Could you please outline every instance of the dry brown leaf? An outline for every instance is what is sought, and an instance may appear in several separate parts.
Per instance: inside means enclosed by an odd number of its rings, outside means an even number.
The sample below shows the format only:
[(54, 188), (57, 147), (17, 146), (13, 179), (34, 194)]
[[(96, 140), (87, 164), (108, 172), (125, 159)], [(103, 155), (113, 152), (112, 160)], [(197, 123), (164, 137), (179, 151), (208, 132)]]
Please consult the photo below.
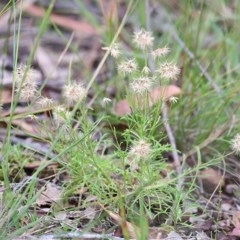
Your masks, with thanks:
[[(41, 161), (35, 160), (37, 161), (33, 161), (26, 164), (24, 166), (25, 169), (32, 169), (32, 170), (36, 169), (41, 166), (45, 164), (46, 164), (47, 161), (45, 160)], [(54, 171), (52, 172), (57, 172), (57, 168), (59, 167), (59, 164), (55, 162), (51, 162), (53, 163), (48, 163), (47, 169), (48, 168), (50, 168)]]
[(240, 212), (238, 211), (234, 212), (233, 213), (232, 220), (232, 224), (236, 227), (240, 227)]
[(229, 235), (234, 236), (240, 237), (240, 213), (238, 210), (237, 212), (233, 212), (232, 221), (232, 223), (234, 226), (235, 227)]
[[(181, 89), (178, 87), (174, 85), (168, 85), (170, 86), (155, 87), (149, 94), (149, 106), (152, 106), (159, 101), (166, 101), (170, 99), (171, 97), (180, 95), (181, 93)], [(129, 104), (127, 100), (125, 99), (121, 100), (115, 105), (114, 112), (117, 116), (123, 116), (131, 113), (131, 109)]]
[(181, 93), (182, 92), (180, 88), (174, 85), (171, 85), (167, 86), (157, 87), (152, 90), (149, 95), (149, 100), (150, 106), (151, 106), (160, 100), (165, 101), (169, 100), (171, 97), (175, 96), (179, 96)]
[(214, 192), (217, 188), (225, 186), (224, 185), (224, 179), (222, 175), (219, 171), (212, 168), (206, 168), (200, 172), (200, 178), (202, 181), (204, 190), (209, 193), (210, 193)]
[[(50, 19), (52, 22), (58, 25), (78, 32), (82, 34), (92, 35), (96, 35), (97, 33), (96, 29), (88, 23), (81, 20), (82, 21), (76, 21), (78, 20), (71, 19), (68, 17), (63, 16), (55, 14), (51, 14)], [(45, 13), (44, 9), (41, 8), (35, 5), (31, 5), (24, 9), (24, 11), (34, 16), (41, 17), (43, 17)]]
[(60, 191), (57, 185), (51, 183), (47, 183), (46, 188), (46, 190), (42, 192), (39, 196), (36, 201), (36, 203), (38, 206), (45, 205), (50, 203), (59, 201), (62, 193), (61, 189)]
[(1, 88), (1, 93), (0, 100), (1, 104), (11, 103), (9, 102), (11, 102), (12, 90), (9, 88), (3, 88), (2, 90)]
[(33, 135), (37, 133), (38, 132), (37, 129), (37, 125), (28, 123), (24, 120), (18, 119), (20, 120), (13, 120), (12, 123), (13, 124), (20, 127), (23, 130), (30, 134), (34, 134)]
[(240, 237), (240, 224), (238, 227), (233, 229), (231, 233), (228, 234), (231, 236), (235, 236)]
[(118, 116), (123, 116), (131, 113), (131, 109), (127, 100), (125, 98), (124, 100), (120, 100), (116, 105), (114, 111), (114, 113)]

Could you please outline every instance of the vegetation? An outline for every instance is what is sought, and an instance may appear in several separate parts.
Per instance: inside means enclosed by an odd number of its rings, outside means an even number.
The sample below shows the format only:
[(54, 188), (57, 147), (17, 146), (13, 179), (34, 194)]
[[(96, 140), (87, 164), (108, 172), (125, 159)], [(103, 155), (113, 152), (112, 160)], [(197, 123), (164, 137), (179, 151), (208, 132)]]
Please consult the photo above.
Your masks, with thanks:
[[(63, 1), (26, 1), (3, 1), (0, 5), (0, 21), (3, 25), (1, 46), (1, 98), (2, 108), (0, 114), (1, 130), (0, 207), (0, 239), (27, 239), (37, 235), (41, 239), (54, 238), (91, 239), (218, 239), (239, 237), (238, 198), (239, 194), (238, 155), (240, 147), (238, 130), (239, 116), (238, 72), (239, 64), (238, 29), (240, 5), (238, 1), (182, 1), (176, 2), (147, 0), (143, 1), (71, 1), (67, 4)], [(29, 25), (33, 31), (32, 40), (26, 38)], [(11, 57), (10, 71), (5, 56)], [(52, 50), (47, 46), (53, 38)], [(6, 83), (9, 75), (10, 83)], [(204, 226), (203, 221), (210, 224)]]

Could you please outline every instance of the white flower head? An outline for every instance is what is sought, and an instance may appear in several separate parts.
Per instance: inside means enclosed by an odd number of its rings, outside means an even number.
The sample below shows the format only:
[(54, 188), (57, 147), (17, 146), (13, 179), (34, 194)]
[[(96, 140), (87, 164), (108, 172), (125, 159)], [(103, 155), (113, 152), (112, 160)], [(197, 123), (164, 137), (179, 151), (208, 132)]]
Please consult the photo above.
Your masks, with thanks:
[(154, 59), (159, 58), (165, 56), (170, 52), (170, 48), (169, 48), (165, 46), (166, 47), (160, 48), (159, 48), (155, 50), (151, 53)]
[(240, 134), (238, 133), (231, 141), (231, 147), (236, 154), (240, 154)]
[(161, 77), (166, 79), (175, 80), (176, 80), (178, 76), (180, 73), (180, 69), (177, 65), (172, 63), (166, 62), (167, 63), (163, 63), (157, 71), (158, 72), (159, 72)]
[(19, 65), (16, 70), (16, 88), (15, 90), (18, 94), (19, 92), (19, 99), (22, 101), (28, 102), (32, 100), (35, 96), (36, 98), (37, 87), (36, 72), (32, 69), (29, 67), (25, 65)]
[(87, 95), (87, 90), (84, 88), (82, 84), (74, 83), (66, 85), (63, 88), (63, 95), (69, 103), (79, 102), (83, 101), (84, 97), (85, 99)]
[(146, 76), (141, 76), (143, 77), (136, 78), (131, 84), (130, 82), (130, 87), (135, 94), (137, 94), (142, 95), (151, 90), (152, 86), (153, 83), (151, 78)]
[(151, 144), (142, 139), (141, 139), (135, 143), (131, 148), (129, 152), (129, 156), (134, 157), (138, 160), (141, 159), (146, 159), (150, 155), (152, 151)]
[(169, 99), (170, 103), (173, 103), (174, 104), (178, 102), (179, 98), (174, 96), (171, 96)]
[(118, 58), (119, 57), (121, 53), (119, 49), (119, 44), (115, 43), (111, 46), (107, 47), (103, 47), (102, 49), (108, 51), (108, 50), (110, 51), (110, 55), (115, 58)]
[(142, 29), (139, 31), (134, 33), (133, 42), (136, 43), (137, 47), (143, 50), (147, 48), (152, 47), (154, 39), (153, 35), (152, 37), (152, 32), (149, 32), (143, 29)]
[(146, 75), (148, 75), (151, 71), (148, 66), (144, 66), (142, 70), (142, 73)]
[(50, 98), (44, 97), (40, 97), (37, 102), (37, 104), (38, 104), (43, 108), (49, 108), (53, 106), (54, 105), (54, 101)]
[(138, 67), (136, 62), (135, 59), (128, 59), (128, 60), (121, 62), (118, 66), (118, 70), (124, 74), (129, 74), (137, 70), (137, 66)]
[(16, 92), (19, 93), (19, 98), (20, 100), (25, 102), (29, 102), (35, 98), (36, 97), (37, 89), (30, 85), (24, 85), (23, 87), (19, 88), (16, 89)]
[(113, 101), (109, 98), (104, 97), (102, 101), (102, 104), (105, 106), (112, 102)]
[(33, 69), (26, 65), (19, 65), (16, 70), (16, 85), (18, 89), (27, 85), (31, 87), (36, 89), (37, 85), (36, 77), (36, 73)]

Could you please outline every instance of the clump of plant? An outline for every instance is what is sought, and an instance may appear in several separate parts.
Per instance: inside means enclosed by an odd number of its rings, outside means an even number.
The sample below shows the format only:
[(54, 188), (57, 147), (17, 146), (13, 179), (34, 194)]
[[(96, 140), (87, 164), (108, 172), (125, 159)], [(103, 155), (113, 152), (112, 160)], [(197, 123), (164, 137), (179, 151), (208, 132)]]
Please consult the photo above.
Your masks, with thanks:
[[(150, 222), (160, 218), (160, 223), (167, 222), (170, 217), (176, 189), (177, 177), (174, 169), (170, 168), (163, 156), (163, 153), (171, 150), (170, 146), (163, 141), (166, 137), (162, 130), (161, 106), (165, 98), (165, 88), (172, 80), (176, 80), (180, 72), (176, 64), (166, 59), (171, 49), (165, 47), (152, 50), (154, 39), (151, 32), (140, 30), (134, 34), (133, 41), (139, 51), (137, 59), (131, 56), (124, 58), (120, 44), (116, 43), (104, 48), (116, 59), (116, 64), (121, 81), (126, 91), (126, 97), (130, 110), (129, 114), (121, 118), (128, 126), (124, 132), (120, 132), (121, 140), (116, 135), (117, 129), (113, 129), (112, 134), (105, 134), (99, 122), (108, 120), (108, 116), (101, 116), (97, 122), (91, 118), (91, 110), (86, 108), (85, 100), (86, 92), (72, 85), (64, 87), (64, 96), (67, 103), (75, 103), (73, 111), (65, 110), (54, 112), (52, 120), (56, 121), (60, 113), (61, 123), (57, 123), (58, 131), (65, 129), (65, 138), (74, 139), (71, 146), (62, 159), (71, 177), (67, 184), (68, 194), (84, 191), (85, 195), (90, 195), (94, 197), (95, 207), (100, 206), (120, 214), (123, 219), (131, 219), (139, 225), (139, 217)], [(87, 207), (88, 201), (81, 200), (81, 206)], [(153, 96), (151, 92), (157, 90), (157, 95)], [(110, 153), (106, 154), (107, 147), (111, 149)], [(68, 118), (75, 124), (68, 124)], [(80, 96), (72, 98), (79, 92)], [(110, 100), (103, 100), (109, 104)], [(171, 100), (176, 101), (173, 95)]]
[[(153, 50), (154, 40), (152, 33), (142, 29), (134, 34), (133, 42), (136, 47), (137, 57), (129, 54), (124, 58), (124, 51), (117, 42), (105, 48), (115, 60), (118, 72), (119, 80), (125, 90), (126, 100), (128, 110), (126, 115), (119, 117), (127, 126), (126, 130), (117, 133), (118, 129), (111, 126), (112, 133), (105, 133), (101, 123), (108, 122), (109, 116), (96, 113), (95, 109), (89, 108), (87, 102), (88, 90), (83, 84), (76, 82), (70, 82), (63, 87), (63, 104), (58, 106), (50, 99), (36, 95), (37, 84), (29, 80), (32, 76), (32, 69), (23, 67), (25, 73), (18, 71), (16, 86), (16, 90), (20, 98), (28, 102), (35, 99), (38, 104), (50, 112), (51, 120), (51, 129), (44, 128), (50, 139), (51, 151), (57, 154), (52, 160), (57, 161), (67, 172), (69, 176), (64, 183), (66, 196), (79, 194), (79, 205), (80, 209), (86, 209), (90, 206), (95, 209), (95, 214), (101, 210), (112, 217), (122, 228), (124, 236), (129, 234), (129, 229), (124, 229), (124, 222), (130, 221), (139, 226), (155, 223), (159, 225), (171, 222), (177, 223), (180, 219), (181, 213), (181, 201), (183, 196), (177, 186), (178, 181), (181, 176), (177, 176), (175, 169), (170, 166), (164, 157), (164, 153), (173, 150), (167, 143), (167, 139), (162, 127), (164, 123), (161, 114), (162, 105), (167, 100), (173, 103), (178, 100), (175, 96), (168, 93), (168, 86), (172, 80), (177, 80), (180, 70), (176, 64), (168, 60), (169, 48), (164, 47)], [(111, 99), (104, 98), (103, 103), (111, 104)], [(142, 236), (147, 234), (147, 228), (143, 229)], [(28, 92), (31, 87), (32, 95)], [(177, 200), (177, 204), (173, 204)]]

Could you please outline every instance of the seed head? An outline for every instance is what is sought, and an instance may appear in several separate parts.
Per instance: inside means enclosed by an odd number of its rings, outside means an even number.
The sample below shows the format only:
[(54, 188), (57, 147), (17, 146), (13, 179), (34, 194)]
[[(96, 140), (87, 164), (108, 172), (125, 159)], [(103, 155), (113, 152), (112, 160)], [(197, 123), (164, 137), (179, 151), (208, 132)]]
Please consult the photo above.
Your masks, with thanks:
[(85, 99), (87, 95), (87, 92), (85, 88), (84, 88), (82, 84), (74, 83), (66, 85), (63, 88), (63, 95), (69, 103), (79, 102), (83, 101), (84, 97)]
[(33, 87), (35, 86), (29, 85), (25, 85), (21, 88), (17, 88), (16, 90), (17, 94), (19, 91), (19, 98), (20, 100), (25, 102), (29, 102), (35, 97), (36, 97), (37, 89)]
[(16, 73), (16, 92), (20, 94), (19, 95), (20, 100), (28, 102), (32, 100), (36, 95), (37, 89), (37, 83), (35, 74), (34, 70), (33, 70), (25, 65), (21, 65), (17, 68)]
[(142, 70), (142, 73), (146, 75), (148, 75), (151, 71), (148, 66), (144, 66)]
[(130, 82), (130, 87), (134, 93), (141, 95), (143, 95), (145, 93), (150, 91), (152, 86), (152, 80), (151, 78), (146, 76), (141, 76), (143, 77), (136, 78), (131, 84)]
[(180, 68), (177, 67), (177, 65), (171, 63), (165, 62), (167, 63), (162, 64), (158, 70), (156, 71), (159, 72), (162, 78), (173, 80), (176, 80), (178, 76), (180, 73)]
[(238, 133), (231, 141), (231, 147), (236, 154), (240, 154), (240, 134)]
[(43, 108), (51, 108), (49, 107), (53, 106), (54, 103), (52, 99), (46, 97), (42, 97), (38, 99), (37, 103)]
[(118, 65), (118, 70), (124, 74), (129, 74), (137, 70), (137, 64), (135, 60), (136, 59), (131, 59), (121, 62), (119, 66)]
[(132, 146), (129, 152), (129, 155), (134, 157), (139, 160), (140, 159), (145, 159), (149, 156), (152, 151), (151, 144), (142, 139), (141, 139)]
[(113, 101), (109, 98), (104, 97), (102, 101), (102, 104), (105, 106)]
[(139, 31), (134, 33), (134, 35), (133, 42), (136, 43), (137, 47), (143, 50), (152, 46), (153, 45), (154, 37), (153, 38), (152, 33), (147, 31), (143, 29), (142, 29)]
[(103, 47), (102, 49), (107, 51), (110, 50), (110, 55), (115, 58), (118, 58), (119, 57), (121, 53), (119, 49), (119, 44), (115, 43), (111, 46), (109, 47)]
[(178, 102), (178, 99), (180, 98), (173, 96), (169, 98), (170, 103), (174, 103), (173, 104)]
[[(26, 85), (31, 86), (31, 87), (36, 89), (37, 87), (36, 75), (34, 70), (29, 67), (25, 65), (20, 65), (17, 67), (16, 74), (16, 84), (17, 88), (20, 88), (26, 86)], [(24, 76), (25, 74), (25, 78), (24, 80)]]
[(154, 59), (162, 57), (167, 55), (170, 51), (171, 50), (167, 47), (162, 47), (164, 48), (159, 48), (155, 50), (151, 53)]

